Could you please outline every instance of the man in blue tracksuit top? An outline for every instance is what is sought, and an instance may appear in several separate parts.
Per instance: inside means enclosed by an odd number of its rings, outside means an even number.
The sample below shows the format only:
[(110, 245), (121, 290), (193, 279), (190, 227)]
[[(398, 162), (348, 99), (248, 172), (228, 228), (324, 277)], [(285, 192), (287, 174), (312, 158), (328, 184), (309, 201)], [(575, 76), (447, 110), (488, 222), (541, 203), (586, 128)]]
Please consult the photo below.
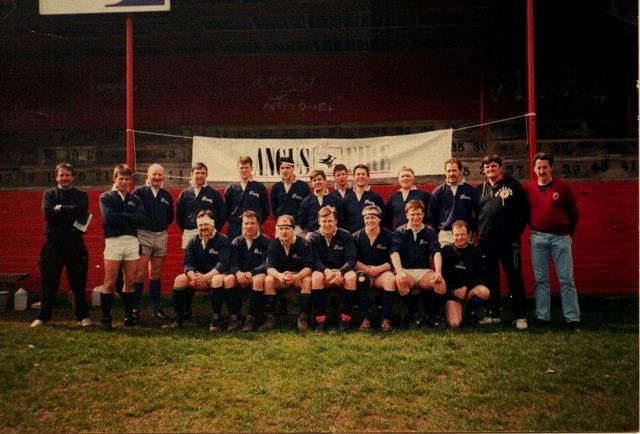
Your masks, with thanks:
[[(230, 272), (224, 279), (225, 294), (233, 301), (227, 300), (228, 304), (236, 303), (234, 314), (240, 317), (240, 300), (235, 292), (238, 287), (251, 289), (249, 300), (248, 312), (242, 332), (254, 331), (258, 309), (264, 305), (267, 320), (258, 330), (263, 331), (271, 330), (275, 325), (275, 294), (264, 295), (264, 282), (266, 275), (266, 255), (268, 246), (271, 240), (259, 231), (258, 219), (255, 211), (245, 211), (242, 218), (243, 234), (231, 241), (231, 251)], [(233, 322), (226, 331), (235, 331), (238, 326), (238, 322)]]
[[(396, 273), (396, 287), (401, 299), (407, 307), (411, 316), (410, 328), (415, 328), (420, 324), (418, 313), (418, 292), (430, 290), (430, 296), (422, 299), (427, 302), (425, 306), (425, 319), (433, 328), (441, 328), (445, 327), (441, 317), (441, 312), (444, 301), (443, 296), (446, 290), (446, 285), (442, 276), (442, 262), (439, 244), (434, 230), (424, 225), (424, 205), (421, 201), (415, 200), (409, 202), (406, 206), (406, 211), (408, 223), (395, 231), (391, 251), (391, 261)], [(434, 268), (431, 269), (430, 257), (433, 257)]]
[(370, 174), (368, 166), (362, 164), (354, 166), (353, 174), (355, 182), (355, 188), (346, 194), (342, 202), (344, 222), (340, 225), (352, 233), (364, 227), (364, 223), (362, 217), (362, 210), (369, 205), (375, 205), (384, 210), (384, 202), (380, 195), (371, 190), (369, 184)]
[(39, 263), (41, 276), (42, 292), (41, 309), (36, 319), (32, 322), (31, 327), (40, 327), (50, 321), (58, 290), (62, 269), (66, 267), (69, 286), (75, 297), (75, 312), (76, 318), (84, 328), (92, 325), (89, 315), (89, 310), (85, 297), (85, 290), (88, 266), (88, 254), (83, 239), (83, 232), (74, 226), (75, 221), (86, 221), (88, 214), (88, 196), (86, 192), (77, 189), (73, 186), (74, 170), (70, 164), (63, 163), (56, 166), (55, 172), (57, 187), (46, 191), (43, 196), (42, 208), (46, 223), (45, 228), (46, 241), (41, 250)]
[(227, 219), (227, 207), (220, 193), (216, 190), (206, 184), (208, 175), (208, 168), (203, 162), (197, 162), (192, 165), (191, 172), (191, 186), (181, 191), (178, 197), (176, 208), (176, 222), (183, 234), (182, 243), (183, 250), (186, 245), (194, 236), (198, 235), (198, 231), (196, 221), (196, 217), (201, 210), (211, 210), (214, 216), (216, 223), (216, 230), (221, 231)]
[(324, 206), (331, 206), (337, 209), (339, 222), (340, 218), (341, 199), (334, 195), (329, 193), (327, 188), (326, 175), (324, 171), (320, 169), (313, 169), (310, 174), (310, 178), (313, 191), (302, 201), (298, 215), (297, 222), (305, 235), (315, 231), (319, 228), (317, 213)]
[[(386, 219), (386, 227), (393, 230), (407, 223), (405, 208), (406, 204), (411, 200), (419, 200), (423, 202), (427, 210), (432, 196), (426, 191), (418, 189), (414, 183), (414, 173), (412, 167), (404, 166), (398, 171), (398, 182), (400, 186), (399, 190), (390, 195), (387, 201), (385, 213)], [(424, 223), (427, 224), (426, 214)]]
[(242, 216), (245, 211), (255, 211), (258, 217), (259, 223), (261, 226), (270, 214), (270, 208), (268, 195), (265, 186), (260, 182), (252, 180), (252, 159), (248, 156), (241, 156), (238, 160), (237, 168), (240, 176), (240, 181), (229, 184), (226, 188), (224, 196), (228, 211), (228, 223), (229, 221), (228, 236), (231, 240), (242, 234)]
[(174, 320), (165, 328), (183, 328), (183, 304), (187, 301), (188, 289), (195, 291), (209, 291), (212, 314), (209, 330), (214, 333), (220, 330), (220, 316), (224, 299), (224, 278), (229, 269), (230, 257), (230, 244), (226, 236), (215, 230), (215, 222), (213, 218), (213, 213), (209, 210), (203, 210), (197, 216), (197, 222), (199, 234), (190, 240), (184, 251), (184, 272), (176, 277), (174, 283), (173, 294), (175, 315)]
[[(301, 180), (297, 180), (294, 172), (295, 166), (292, 157), (282, 157), (279, 163), (279, 169), (282, 180), (273, 184), (270, 195), (271, 201), (271, 209), (275, 219), (284, 214), (295, 216), (298, 215), (302, 201), (309, 195), (310, 191), (308, 184)], [(303, 232), (299, 225), (295, 232), (299, 235)]]
[(433, 190), (428, 209), (428, 220), (430, 225), (438, 234), (438, 239), (442, 247), (453, 242), (452, 225), (457, 220), (465, 221), (468, 225), (470, 231), (469, 236), (473, 241), (473, 233), (478, 225), (474, 210), (477, 206), (477, 191), (473, 186), (465, 182), (462, 176), (462, 162), (455, 158), (445, 161), (445, 169), (446, 181)]
[(149, 274), (149, 293), (152, 310), (152, 317), (158, 319), (167, 319), (166, 315), (160, 307), (161, 295), (161, 279), (164, 259), (167, 253), (168, 234), (167, 229), (174, 219), (174, 212), (173, 199), (170, 193), (162, 187), (165, 176), (164, 168), (159, 164), (151, 164), (148, 169), (146, 185), (135, 189), (133, 193), (141, 199), (146, 214), (146, 222), (138, 228), (138, 238), (141, 248), (140, 260), (138, 264), (136, 280), (134, 285), (136, 297), (134, 305), (134, 317), (139, 318), (139, 312), (145, 277)]
[(139, 243), (137, 237), (137, 228), (147, 222), (142, 202), (138, 197), (127, 191), (133, 175), (131, 168), (125, 164), (119, 164), (114, 170), (112, 190), (102, 193), (99, 200), (99, 206), (102, 217), (105, 240), (104, 259), (104, 271), (105, 275), (101, 293), (102, 327), (107, 331), (112, 329), (112, 321), (111, 312), (113, 301), (113, 294), (120, 269), (123, 269), (124, 284), (122, 297), (125, 315), (124, 323), (125, 327), (131, 327), (137, 324), (133, 314), (135, 298), (134, 282), (139, 258)]
[(312, 246), (314, 257), (314, 270), (312, 274), (312, 298), (315, 309), (316, 331), (324, 331), (326, 324), (326, 290), (330, 288), (342, 288), (342, 304), (343, 310), (341, 315), (340, 330), (346, 330), (351, 320), (351, 312), (356, 302), (356, 275), (354, 271), (357, 259), (354, 240), (349, 232), (337, 227), (337, 213), (334, 207), (326, 206), (318, 211), (318, 218), (320, 229), (312, 233), (309, 237)]

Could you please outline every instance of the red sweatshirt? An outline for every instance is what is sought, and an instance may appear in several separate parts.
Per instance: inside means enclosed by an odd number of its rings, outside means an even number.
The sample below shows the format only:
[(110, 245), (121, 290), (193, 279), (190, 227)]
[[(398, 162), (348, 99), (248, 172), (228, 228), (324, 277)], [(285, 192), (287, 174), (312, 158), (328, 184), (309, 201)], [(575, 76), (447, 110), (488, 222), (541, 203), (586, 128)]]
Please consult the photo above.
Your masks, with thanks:
[(535, 182), (530, 182), (525, 185), (531, 210), (530, 216), (529, 225), (532, 230), (559, 235), (573, 235), (576, 229), (579, 218), (575, 197), (568, 183), (554, 178), (546, 187), (546, 191), (541, 191), (540, 186)]

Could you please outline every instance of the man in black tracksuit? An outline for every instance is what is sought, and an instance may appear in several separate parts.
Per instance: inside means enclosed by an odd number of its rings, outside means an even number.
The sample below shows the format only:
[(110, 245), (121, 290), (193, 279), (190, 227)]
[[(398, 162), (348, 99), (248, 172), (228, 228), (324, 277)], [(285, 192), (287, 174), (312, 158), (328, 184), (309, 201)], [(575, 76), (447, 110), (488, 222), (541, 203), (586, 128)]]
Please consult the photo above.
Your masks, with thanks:
[(521, 235), (529, 219), (529, 205), (526, 193), (520, 183), (512, 177), (502, 173), (502, 160), (497, 154), (484, 156), (482, 163), (486, 180), (478, 188), (478, 246), (486, 253), (487, 267), (487, 285), (492, 293), (486, 306), (487, 314), (479, 323), (484, 324), (499, 323), (501, 311), (500, 304), (500, 283), (499, 264), (502, 263), (508, 281), (512, 312), (516, 329), (527, 329), (526, 308), (526, 298), (521, 266)]
[(41, 309), (37, 319), (32, 322), (31, 327), (38, 327), (43, 325), (51, 319), (53, 306), (55, 302), (62, 270), (66, 266), (69, 285), (75, 297), (75, 312), (76, 318), (83, 327), (92, 325), (89, 315), (88, 305), (85, 298), (85, 290), (88, 266), (88, 254), (83, 239), (83, 232), (74, 226), (74, 221), (83, 220), (87, 217), (88, 201), (87, 193), (73, 187), (74, 173), (73, 167), (67, 163), (61, 163), (54, 169), (58, 186), (45, 192), (43, 198), (43, 211), (46, 222), (45, 230), (46, 240), (40, 255), (40, 267), (42, 286), (42, 296)]

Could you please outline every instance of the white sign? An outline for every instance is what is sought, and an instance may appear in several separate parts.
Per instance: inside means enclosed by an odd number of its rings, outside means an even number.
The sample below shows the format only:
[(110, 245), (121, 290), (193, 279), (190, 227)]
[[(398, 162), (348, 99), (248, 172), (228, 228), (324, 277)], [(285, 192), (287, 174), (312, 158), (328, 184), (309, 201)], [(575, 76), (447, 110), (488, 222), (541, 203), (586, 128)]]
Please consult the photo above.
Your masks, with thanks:
[(170, 0), (39, 0), (39, 11), (41, 15), (72, 14), (105, 13), (123, 13), (141, 12), (166, 11), (170, 10)]
[(328, 176), (332, 176), (334, 164), (343, 163), (350, 171), (356, 164), (365, 164), (370, 168), (371, 178), (394, 178), (402, 166), (412, 167), (416, 176), (442, 174), (444, 161), (451, 158), (452, 129), (417, 134), (356, 139), (241, 139), (213, 138), (197, 136), (193, 138), (192, 162), (204, 162), (208, 166), (209, 181), (230, 182), (238, 180), (237, 161), (239, 156), (247, 155), (253, 159), (254, 179), (266, 182), (274, 182), (280, 179), (278, 168), (280, 159), (284, 157), (291, 157), (296, 165), (296, 175), (304, 177), (314, 169), (323, 169)]

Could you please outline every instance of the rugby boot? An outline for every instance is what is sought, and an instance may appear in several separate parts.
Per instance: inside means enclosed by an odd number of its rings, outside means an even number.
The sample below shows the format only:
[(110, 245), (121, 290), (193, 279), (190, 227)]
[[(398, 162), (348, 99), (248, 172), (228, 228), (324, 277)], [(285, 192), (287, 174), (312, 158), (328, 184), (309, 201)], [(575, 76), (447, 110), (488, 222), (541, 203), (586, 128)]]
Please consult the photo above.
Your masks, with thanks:
[(240, 329), (242, 325), (242, 323), (240, 319), (239, 319), (237, 315), (232, 315), (230, 319), (230, 323), (226, 330), (228, 332), (234, 332)]
[(258, 330), (261, 331), (268, 331), (272, 330), (275, 326), (276, 322), (276, 315), (272, 313), (268, 313), (270, 314), (267, 314), (265, 322), (260, 326)]

